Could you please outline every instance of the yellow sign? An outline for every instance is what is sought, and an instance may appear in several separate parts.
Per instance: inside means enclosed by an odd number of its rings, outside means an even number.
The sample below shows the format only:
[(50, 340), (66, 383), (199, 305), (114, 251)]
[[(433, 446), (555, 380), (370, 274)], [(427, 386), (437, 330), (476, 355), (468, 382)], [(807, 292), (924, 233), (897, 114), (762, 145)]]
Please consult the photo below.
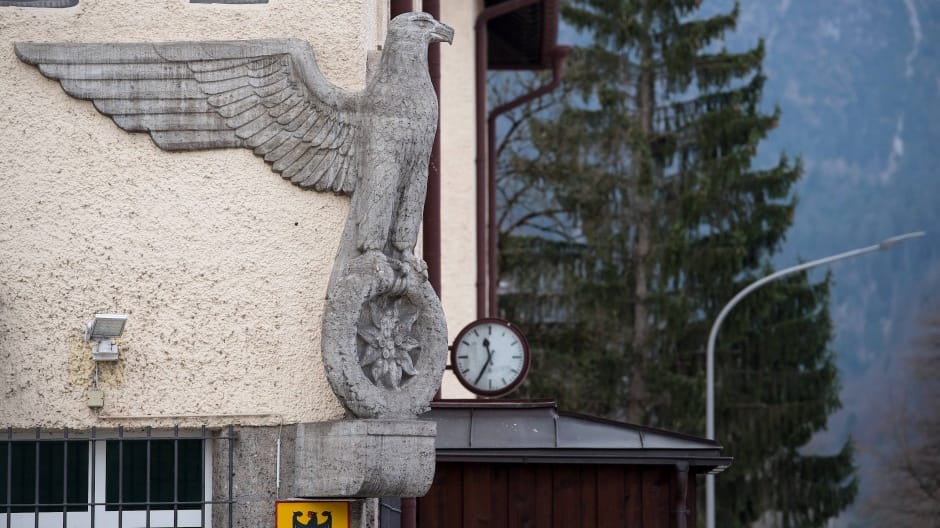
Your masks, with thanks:
[(341, 501), (276, 501), (276, 523), (275, 528), (349, 528), (350, 503)]

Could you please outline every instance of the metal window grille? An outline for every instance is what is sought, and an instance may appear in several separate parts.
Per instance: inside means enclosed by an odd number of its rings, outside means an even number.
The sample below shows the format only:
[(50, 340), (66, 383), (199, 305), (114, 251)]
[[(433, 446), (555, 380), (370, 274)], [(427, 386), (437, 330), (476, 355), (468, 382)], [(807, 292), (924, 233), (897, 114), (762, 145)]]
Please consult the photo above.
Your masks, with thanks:
[(71, 7), (77, 5), (79, 0), (0, 0), (0, 7), (5, 6), (25, 7), (48, 8), (60, 8)]
[[(101, 435), (95, 427), (81, 433), (65, 429), (58, 433), (43, 432), (39, 427), (31, 431), (18, 431), (8, 428), (5, 437), (0, 436), (0, 467), (3, 480), (0, 484), (0, 515), (6, 515), (1, 525), (7, 528), (69, 526), (70, 516), (79, 518), (72, 521), (73, 528), (109, 528), (206, 527), (214, 521), (207, 516), (213, 505), (227, 507), (227, 516), (216, 516), (215, 528), (231, 528), (233, 523), (233, 445), (235, 437), (232, 425), (220, 431), (210, 431), (207, 427), (182, 433), (177, 425), (170, 434), (163, 432), (155, 435), (151, 426), (127, 435), (122, 426), (113, 434)], [(189, 491), (180, 496), (181, 466), (180, 447), (198, 440), (201, 457), (198, 471), (199, 493), (197, 498)], [(131, 450), (146, 453), (142, 495), (139, 490), (130, 497), (125, 497), (125, 449)], [(172, 476), (169, 480), (173, 496), (154, 500), (151, 477), (161, 478), (165, 494), (167, 467), (152, 468), (154, 445), (159, 445), (164, 455), (172, 445)], [(227, 455), (226, 487), (227, 495), (223, 498), (215, 498), (223, 487), (207, 478), (211, 452)], [(180, 519), (180, 512), (199, 509), (198, 525)], [(144, 513), (143, 526), (136, 522), (132, 526), (125, 520), (129, 513), (138, 514), (142, 509)], [(154, 512), (172, 514), (172, 525), (165, 520), (152, 525)], [(100, 445), (108, 455), (101, 465), (98, 453)], [(105, 476), (106, 491), (101, 489), (100, 476)], [(23, 483), (28, 481), (32, 490), (24, 489)], [(116, 486), (108, 479), (115, 476), (118, 482)], [(105, 500), (94, 500), (104, 492)], [(191, 467), (187, 476), (193, 477)]]

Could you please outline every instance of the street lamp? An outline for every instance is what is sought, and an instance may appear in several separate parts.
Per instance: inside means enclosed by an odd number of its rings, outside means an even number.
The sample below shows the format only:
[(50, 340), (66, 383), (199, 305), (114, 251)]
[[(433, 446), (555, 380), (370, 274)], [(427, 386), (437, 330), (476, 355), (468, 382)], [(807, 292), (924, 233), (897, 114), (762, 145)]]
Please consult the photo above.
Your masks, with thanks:
[[(892, 237), (874, 245), (845, 252), (794, 266), (775, 272), (752, 283), (735, 295), (723, 308), (716, 319), (709, 334), (706, 355), (706, 437), (714, 441), (714, 352), (717, 335), (720, 326), (732, 308), (753, 291), (765, 284), (787, 275), (818, 266), (876, 251), (889, 249), (898, 243), (906, 240), (924, 236), (926, 232), (918, 231)], [(715, 483), (713, 474), (707, 474), (706, 479), (706, 528), (715, 528)]]

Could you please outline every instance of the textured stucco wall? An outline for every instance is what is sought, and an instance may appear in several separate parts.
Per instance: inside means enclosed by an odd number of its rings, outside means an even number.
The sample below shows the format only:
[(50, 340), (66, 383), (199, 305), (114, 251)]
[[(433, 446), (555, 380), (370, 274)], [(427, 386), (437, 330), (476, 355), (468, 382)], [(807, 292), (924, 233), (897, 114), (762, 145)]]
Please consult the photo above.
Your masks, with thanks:
[[(36, 69), (15, 59), (13, 41), (120, 42), (298, 37), (310, 41), (324, 73), (339, 86), (360, 88), (364, 80), (366, 51), (376, 49), (388, 11), (383, 0), (276, 0), (256, 5), (191, 4), (183, 0), (86, 0), (69, 9), (0, 8), (0, 191), (0, 426), (80, 426), (108, 423), (114, 416), (261, 414), (237, 420), (245, 423), (316, 421), (340, 417), (343, 411), (327, 385), (320, 357), (320, 327), (325, 291), (349, 199), (300, 189), (281, 179), (247, 149), (173, 154), (159, 150), (146, 135), (125, 133), (88, 103), (71, 98)], [(97, 311), (130, 314), (118, 364), (102, 364), (101, 383), (107, 398), (99, 417), (86, 407), (86, 392), (93, 378), (89, 347), (82, 339), (83, 324)], [(208, 420), (227, 424), (231, 417)]]
[[(476, 318), (476, 220), (475, 127), (474, 22), (483, 5), (480, 0), (441, 1), (441, 20), (455, 28), (455, 38), (452, 46), (441, 45), (442, 72), (441, 91), (442, 209), (441, 214), (442, 248), (442, 301), (447, 319), (451, 342), (464, 326)], [(442, 391), (444, 398), (465, 398), (473, 396), (459, 384), (451, 371), (446, 371)]]

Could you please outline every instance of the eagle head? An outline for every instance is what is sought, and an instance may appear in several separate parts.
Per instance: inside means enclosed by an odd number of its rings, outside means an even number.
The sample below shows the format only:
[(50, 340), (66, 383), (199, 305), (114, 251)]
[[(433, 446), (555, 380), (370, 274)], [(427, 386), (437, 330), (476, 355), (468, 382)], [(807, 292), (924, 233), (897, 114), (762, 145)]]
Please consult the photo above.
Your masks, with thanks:
[(454, 29), (434, 19), (430, 14), (422, 12), (409, 12), (397, 16), (388, 24), (388, 40), (395, 40), (419, 42), (425, 44), (442, 42), (453, 43)]

